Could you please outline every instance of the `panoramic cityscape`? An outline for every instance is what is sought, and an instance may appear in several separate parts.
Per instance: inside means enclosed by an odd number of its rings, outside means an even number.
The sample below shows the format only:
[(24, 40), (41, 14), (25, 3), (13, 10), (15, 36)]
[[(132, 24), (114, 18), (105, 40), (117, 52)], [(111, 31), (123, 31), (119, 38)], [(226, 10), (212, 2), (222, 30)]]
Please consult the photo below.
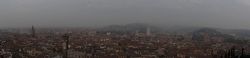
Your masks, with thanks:
[(188, 30), (180, 32), (168, 32), (163, 29), (148, 25), (147, 24), (135, 23), (136, 24), (120, 25), (114, 25), (101, 28), (90, 29), (82, 28), (67, 28), (63, 29), (61, 28), (36, 28), (35, 26), (25, 29), (5, 29), (1, 30), (0, 35), (0, 44), (1, 42), (0, 49), (1, 47), (0, 56), (2, 58), (246, 58), (250, 57), (250, 41), (249, 37), (250, 33), (250, 30), (233, 30), (210, 28), (199, 28), (191, 30)]
[(250, 58), (250, 0), (0, 0), (0, 58)]

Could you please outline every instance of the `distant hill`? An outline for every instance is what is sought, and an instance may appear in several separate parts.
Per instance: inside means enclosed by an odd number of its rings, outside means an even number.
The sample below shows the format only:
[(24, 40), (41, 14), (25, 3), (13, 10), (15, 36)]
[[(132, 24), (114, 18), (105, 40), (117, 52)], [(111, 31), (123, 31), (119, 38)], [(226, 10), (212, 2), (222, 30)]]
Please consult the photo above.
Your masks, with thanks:
[(250, 30), (242, 29), (224, 29), (220, 30), (221, 32), (232, 35), (232, 36), (236, 36), (238, 40), (239, 39), (249, 39), (250, 41)]
[(100, 28), (97, 28), (98, 31), (102, 32), (106, 32), (121, 33), (136, 32), (136, 31), (138, 32), (145, 33), (148, 27), (149, 28), (150, 28), (152, 32), (160, 32), (177, 33), (185, 33), (189, 34), (191, 33), (195, 36), (199, 36), (199, 32), (205, 32), (209, 34), (209, 36), (222, 36), (231, 38), (232, 36), (237, 38), (238, 39), (250, 39), (250, 30), (238, 29), (230, 29), (214, 28), (201, 27), (185, 26), (162, 26), (152, 25), (144, 23), (131, 23), (133, 24), (119, 25), (112, 25)]
[(211, 37), (218, 36), (224, 36), (224, 35), (215, 29), (209, 28), (202, 28), (193, 32), (193, 40), (199, 40), (199, 41), (203, 40), (205, 36)]
[(111, 25), (106, 27), (100, 28), (98, 28), (98, 31), (105, 32), (109, 32), (120, 33), (123, 32), (121, 33), (133, 32), (137, 32), (135, 31), (140, 32), (144, 32), (142, 33), (146, 32), (147, 28), (151, 28), (149, 29), (153, 32), (157, 32), (161, 31), (161, 28), (151, 25), (143, 23), (132, 23), (134, 24), (120, 25)]
[(202, 28), (203, 27), (199, 27), (187, 26), (165, 26), (167, 27), (163, 27), (165, 31), (172, 33), (192, 33), (192, 32)]
[(191, 39), (199, 41), (204, 41), (204, 39), (213, 40), (218, 40), (216, 39), (212, 39), (210, 38), (217, 37), (219, 40), (219, 38), (223, 38), (224, 42), (232, 43), (243, 44), (248, 43), (246, 41), (242, 39), (238, 39), (237, 37), (227, 33), (223, 32), (222, 31), (221, 33), (222, 29), (218, 30), (219, 29), (207, 28), (202, 28), (193, 32), (193, 38)]

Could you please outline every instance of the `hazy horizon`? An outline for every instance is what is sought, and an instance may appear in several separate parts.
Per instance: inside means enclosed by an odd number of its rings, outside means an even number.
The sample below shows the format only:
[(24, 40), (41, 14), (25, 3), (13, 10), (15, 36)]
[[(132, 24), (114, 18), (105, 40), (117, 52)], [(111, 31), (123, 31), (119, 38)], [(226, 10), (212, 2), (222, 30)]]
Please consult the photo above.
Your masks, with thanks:
[(147, 23), (156, 25), (169, 26), (188, 26), (211, 27), (221, 28), (242, 29), (250, 29), (250, 19), (249, 21), (250, 15), (250, 0), (0, 0), (0, 28), (9, 27), (29, 27), (33, 25), (40, 27), (83, 27), (88, 26), (86, 27), (104, 26), (116, 24), (143, 23)]

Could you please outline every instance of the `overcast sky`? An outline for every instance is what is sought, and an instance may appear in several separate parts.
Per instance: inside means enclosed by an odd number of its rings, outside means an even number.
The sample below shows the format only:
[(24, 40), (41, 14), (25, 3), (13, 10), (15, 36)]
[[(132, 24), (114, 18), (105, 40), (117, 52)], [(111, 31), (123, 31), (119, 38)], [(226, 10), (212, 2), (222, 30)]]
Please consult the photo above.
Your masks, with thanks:
[(27, 27), (33, 25), (42, 27), (46, 27), (61, 26), (59, 27), (68, 26), (72, 26), (76, 27), (83, 26), (100, 26), (114, 24), (124, 24), (140, 22), (155, 24), (168, 25), (178, 25), (199, 26), (210, 27), (233, 28), (246, 28), (250, 29), (250, 0), (0, 0), (0, 27)]

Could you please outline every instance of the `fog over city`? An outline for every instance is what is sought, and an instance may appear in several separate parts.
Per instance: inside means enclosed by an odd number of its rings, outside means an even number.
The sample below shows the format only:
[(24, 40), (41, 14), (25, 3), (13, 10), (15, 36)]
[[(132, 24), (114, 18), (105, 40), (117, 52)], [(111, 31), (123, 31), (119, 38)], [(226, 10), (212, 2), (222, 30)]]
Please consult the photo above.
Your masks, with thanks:
[(170, 25), (191, 26), (214, 27), (222, 28), (245, 29), (250, 29), (250, 1), (248, 0), (0, 0), (0, 28), (7, 27), (29, 27), (33, 25), (40, 27), (73, 27), (96, 26), (103, 26), (117, 24), (142, 23), (147, 23), (166, 26)]
[(250, 0), (0, 0), (0, 58), (250, 58)]

